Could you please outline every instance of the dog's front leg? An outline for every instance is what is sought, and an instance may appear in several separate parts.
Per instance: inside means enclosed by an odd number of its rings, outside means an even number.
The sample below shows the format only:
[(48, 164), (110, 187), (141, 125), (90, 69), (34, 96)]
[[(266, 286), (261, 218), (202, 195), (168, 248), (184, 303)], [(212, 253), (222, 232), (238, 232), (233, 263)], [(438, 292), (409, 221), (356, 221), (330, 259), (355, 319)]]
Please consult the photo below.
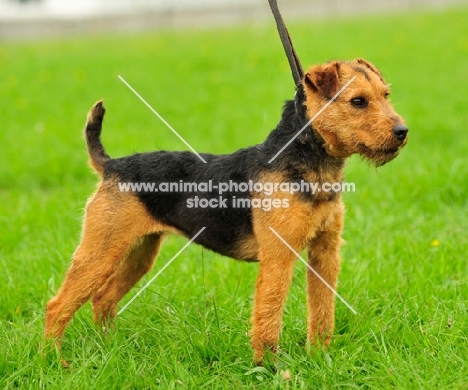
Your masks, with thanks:
[[(308, 268), (307, 273), (308, 328), (308, 334), (309, 340), (312, 345), (318, 344), (325, 346), (329, 344), (334, 330), (335, 294)], [(335, 291), (337, 285), (340, 268), (340, 247), (342, 242), (341, 235), (343, 220), (343, 212), (338, 210), (326, 230), (319, 231), (315, 237), (308, 246), (308, 263)]]
[(256, 364), (262, 363), (264, 350), (276, 351), (281, 330), (282, 312), (292, 278), (294, 261), (294, 255), (289, 249), (284, 246), (273, 245), (269, 248), (261, 249), (259, 255), (260, 268), (256, 284), (256, 290), (252, 321), (251, 340), (254, 351), (254, 360)]

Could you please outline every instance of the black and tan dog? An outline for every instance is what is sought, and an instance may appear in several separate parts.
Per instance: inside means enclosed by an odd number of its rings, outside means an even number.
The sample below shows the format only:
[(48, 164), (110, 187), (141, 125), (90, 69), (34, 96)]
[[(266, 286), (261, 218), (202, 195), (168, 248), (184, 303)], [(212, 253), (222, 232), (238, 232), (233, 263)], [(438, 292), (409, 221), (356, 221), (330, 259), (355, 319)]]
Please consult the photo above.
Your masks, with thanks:
[[(280, 122), (263, 143), (226, 155), (201, 154), (206, 164), (192, 153), (160, 151), (113, 159), (106, 154), (100, 140), (104, 109), (102, 102), (97, 102), (88, 115), (85, 133), (91, 164), (102, 178), (98, 188), (87, 204), (81, 243), (74, 254), (72, 264), (58, 293), (47, 305), (45, 336), (60, 341), (66, 325), (79, 307), (92, 298), (95, 322), (105, 322), (115, 316), (117, 303), (151, 268), (164, 236), (171, 232), (191, 238), (205, 226), (195, 242), (226, 256), (260, 263), (252, 320), (251, 338), (255, 361), (261, 361), (265, 349), (275, 350), (280, 335), (282, 311), (292, 276), (295, 254), (271, 231), (272, 227), (297, 253), (307, 247), (309, 263), (332, 287), (336, 287), (340, 264), (341, 233), (343, 225), (343, 206), (340, 192), (290, 193), (278, 191), (268, 195), (262, 192), (245, 193), (235, 190), (222, 194), (227, 198), (226, 207), (211, 208), (189, 207), (187, 201), (195, 196), (206, 199), (218, 197), (216, 192), (174, 193), (147, 191), (131, 192), (121, 191), (120, 183), (208, 183), (248, 182), (263, 183), (342, 183), (345, 159), (356, 152), (379, 166), (395, 158), (406, 142), (408, 129), (387, 99), (389, 88), (378, 70), (369, 62), (359, 59), (349, 62), (332, 62), (311, 67), (298, 87), (294, 100), (286, 102)], [(312, 272), (308, 270), (308, 335), (311, 343), (329, 344), (334, 327), (334, 295)], [(273, 207), (267, 211), (263, 208), (232, 206), (233, 197), (255, 199), (278, 198), (286, 207)], [(354, 81), (273, 161), (269, 162), (324, 105), (355, 75)]]

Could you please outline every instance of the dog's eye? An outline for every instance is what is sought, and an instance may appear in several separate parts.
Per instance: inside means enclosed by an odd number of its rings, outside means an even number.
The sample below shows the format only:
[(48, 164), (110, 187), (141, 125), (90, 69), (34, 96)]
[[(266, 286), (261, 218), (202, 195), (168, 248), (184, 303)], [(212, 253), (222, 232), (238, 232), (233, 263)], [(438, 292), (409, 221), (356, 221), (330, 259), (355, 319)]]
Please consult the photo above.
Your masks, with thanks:
[(351, 104), (356, 107), (358, 108), (362, 108), (367, 107), (368, 103), (367, 99), (366, 99), (363, 97), (357, 97), (352, 99), (351, 100)]
[(390, 94), (390, 92), (386, 92), (384, 95), (385, 98), (388, 98)]

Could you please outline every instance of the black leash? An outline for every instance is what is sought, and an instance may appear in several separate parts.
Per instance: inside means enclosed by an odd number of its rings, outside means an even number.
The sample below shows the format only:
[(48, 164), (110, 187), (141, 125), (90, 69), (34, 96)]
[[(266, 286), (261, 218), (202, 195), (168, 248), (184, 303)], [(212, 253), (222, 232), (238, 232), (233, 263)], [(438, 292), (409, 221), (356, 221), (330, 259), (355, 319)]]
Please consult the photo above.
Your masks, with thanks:
[(304, 75), (304, 72), (299, 59), (296, 53), (291, 40), (290, 36), (280, 12), (276, 0), (268, 0), (271, 10), (275, 19), (280, 38), (287, 56), (288, 60), (296, 87), (301, 83)]

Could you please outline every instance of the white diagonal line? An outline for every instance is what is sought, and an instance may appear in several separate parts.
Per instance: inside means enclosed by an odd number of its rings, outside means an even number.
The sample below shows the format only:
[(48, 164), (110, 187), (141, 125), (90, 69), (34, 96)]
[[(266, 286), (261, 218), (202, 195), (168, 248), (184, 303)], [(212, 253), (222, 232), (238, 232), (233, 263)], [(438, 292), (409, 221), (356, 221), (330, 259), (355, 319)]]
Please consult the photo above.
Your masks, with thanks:
[(131, 303), (150, 285), (168, 266), (187, 248), (205, 229), (207, 227), (202, 227), (200, 231), (188, 242), (179, 250), (177, 254), (172, 257), (165, 265), (165, 266), (160, 269), (157, 274), (152, 277), (138, 292), (125, 306), (121, 308), (117, 314), (118, 315), (119, 315), (124, 312)]
[(308, 269), (316, 275), (326, 286), (328, 288), (355, 314), (357, 314), (357, 313), (337, 292), (320, 274), (318, 274), (317, 270), (316, 272), (310, 264), (300, 256), (300, 254), (295, 251), (272, 227), (269, 227), (272, 232), (294, 253), (308, 268)]
[(196, 150), (170, 125), (152, 106), (133, 88), (123, 77), (119, 75), (118, 78), (137, 96), (155, 115), (174, 133), (192, 152), (197, 155), (199, 159), (205, 163), (207, 163), (206, 162)]
[(300, 131), (295, 134), (277, 153), (274, 157), (269, 160), (268, 163), (270, 163), (276, 159), (300, 134), (311, 124), (313, 120), (317, 118), (343, 91), (347, 88), (356, 77), (357, 76), (353, 76), (352, 79), (347, 82), (319, 111), (308, 121), (306, 125), (303, 126)]

